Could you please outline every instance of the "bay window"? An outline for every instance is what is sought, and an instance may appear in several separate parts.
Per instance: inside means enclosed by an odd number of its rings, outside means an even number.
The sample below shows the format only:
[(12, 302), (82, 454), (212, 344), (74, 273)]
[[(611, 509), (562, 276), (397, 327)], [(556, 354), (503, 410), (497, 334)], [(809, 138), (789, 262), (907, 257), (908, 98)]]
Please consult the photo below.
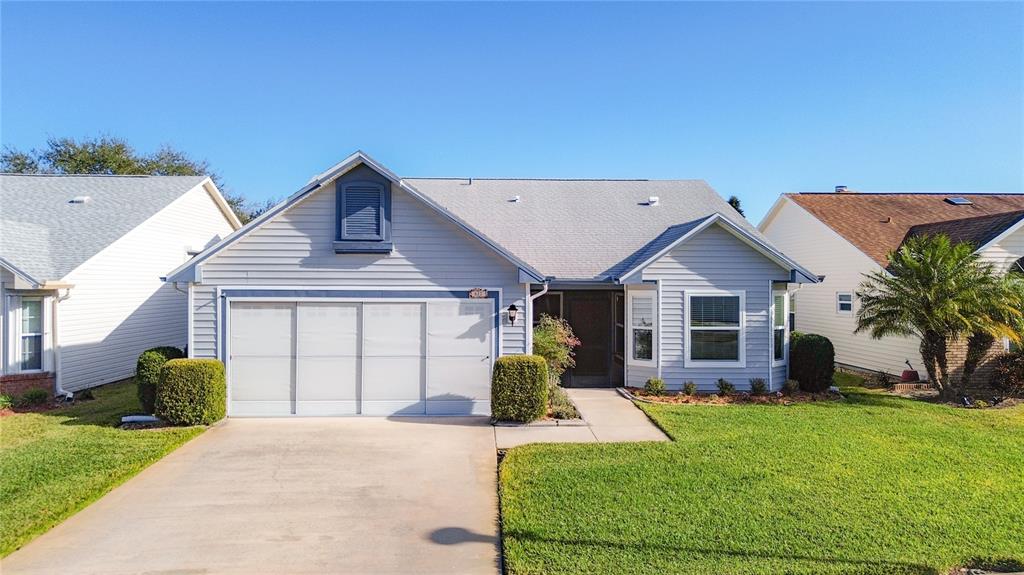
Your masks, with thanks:
[(686, 304), (686, 335), (687, 365), (708, 365), (742, 367), (744, 363), (745, 351), (744, 322), (745, 292), (725, 293), (715, 293), (688, 293)]
[(655, 349), (656, 341), (655, 334), (656, 292), (652, 291), (629, 292), (629, 331), (628, 338), (630, 346), (630, 358), (632, 363), (655, 363)]

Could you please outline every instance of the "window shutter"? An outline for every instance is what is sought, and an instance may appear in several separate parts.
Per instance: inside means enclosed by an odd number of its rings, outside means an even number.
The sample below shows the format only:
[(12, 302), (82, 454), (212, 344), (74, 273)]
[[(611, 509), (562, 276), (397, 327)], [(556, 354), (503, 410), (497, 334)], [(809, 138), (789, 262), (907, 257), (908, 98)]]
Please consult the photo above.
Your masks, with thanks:
[(342, 220), (341, 239), (374, 240), (383, 240), (383, 230), (384, 188), (379, 184), (362, 182), (344, 186), (342, 202)]

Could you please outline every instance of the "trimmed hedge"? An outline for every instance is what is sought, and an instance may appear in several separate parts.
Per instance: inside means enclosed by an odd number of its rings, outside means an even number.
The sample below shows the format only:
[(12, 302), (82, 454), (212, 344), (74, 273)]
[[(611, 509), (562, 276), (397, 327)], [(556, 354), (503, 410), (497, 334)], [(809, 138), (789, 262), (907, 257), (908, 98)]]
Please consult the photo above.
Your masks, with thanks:
[(548, 402), (548, 367), (544, 358), (535, 355), (500, 356), (495, 363), (492, 380), (491, 399), (491, 413), (494, 420), (528, 422), (541, 418), (546, 414)]
[(210, 424), (223, 418), (226, 414), (226, 386), (224, 366), (218, 359), (172, 359), (162, 366), (156, 391), (155, 414), (166, 422), (176, 425), (191, 425)]
[(798, 381), (801, 389), (806, 392), (821, 392), (827, 390), (833, 383), (835, 364), (835, 354), (833, 345), (829, 339), (821, 335), (793, 332), (791, 336), (789, 365), (790, 377)]
[(150, 348), (144, 352), (138, 357), (135, 378), (138, 398), (143, 411), (147, 414), (154, 414), (156, 388), (158, 383), (161, 369), (168, 360), (186, 357), (181, 349), (169, 346)]

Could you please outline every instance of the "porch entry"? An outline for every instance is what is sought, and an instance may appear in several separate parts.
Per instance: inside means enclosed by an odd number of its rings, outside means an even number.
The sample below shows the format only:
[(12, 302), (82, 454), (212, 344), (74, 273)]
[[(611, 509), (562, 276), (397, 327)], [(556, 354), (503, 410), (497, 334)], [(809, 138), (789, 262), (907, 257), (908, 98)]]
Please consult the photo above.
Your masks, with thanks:
[(616, 387), (624, 384), (624, 331), (625, 313), (624, 292), (620, 290), (559, 290), (553, 289), (533, 302), (533, 323), (537, 324), (542, 314), (564, 318), (582, 343), (575, 351), (576, 366), (563, 374), (563, 384), (567, 387)]

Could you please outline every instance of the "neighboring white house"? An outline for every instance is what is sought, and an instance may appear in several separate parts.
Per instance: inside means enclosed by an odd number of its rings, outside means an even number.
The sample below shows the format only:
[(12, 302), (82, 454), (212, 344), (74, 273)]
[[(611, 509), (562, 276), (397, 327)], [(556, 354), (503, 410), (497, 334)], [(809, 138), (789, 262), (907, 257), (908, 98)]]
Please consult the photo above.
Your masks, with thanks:
[(583, 342), (565, 383), (575, 386), (643, 385), (648, 378), (661, 376), (672, 390), (691, 380), (710, 391), (721, 376), (746, 389), (751, 378), (762, 378), (777, 390), (787, 375), (786, 292), (790, 285), (818, 281), (816, 276), (780, 253), (703, 181), (591, 180), (402, 179), (358, 151), (311, 181), (279, 205), (167, 275), (167, 282), (189, 292), (189, 352), (192, 357), (221, 358), (227, 365), (229, 415), (453, 414), (489, 412), (490, 374), (496, 356), (531, 352), (532, 324), (542, 312), (566, 318)]
[(209, 178), (178, 176), (25, 175), (4, 174), (0, 176), (0, 378), (5, 393), (14, 394), (31, 387), (43, 387), (58, 393), (76, 391), (133, 376), (137, 356), (147, 348), (162, 345), (184, 346), (187, 340), (187, 294), (160, 280), (166, 272), (242, 226)]
[(798, 193), (781, 195), (759, 226), (760, 231), (786, 254), (809, 266), (825, 278), (821, 284), (803, 286), (794, 293), (796, 330), (824, 335), (834, 343), (837, 363), (861, 369), (899, 374), (909, 361), (924, 376), (925, 370), (919, 351), (919, 342), (912, 338), (891, 337), (875, 340), (865, 333), (854, 334), (858, 304), (855, 293), (865, 274), (886, 268), (888, 253), (898, 248), (909, 236), (945, 234), (955, 241), (967, 241), (976, 245), (982, 259), (991, 263), (1001, 272), (1006, 272), (1024, 256), (1024, 194), (972, 194), (860, 193), (843, 191), (835, 193)]

